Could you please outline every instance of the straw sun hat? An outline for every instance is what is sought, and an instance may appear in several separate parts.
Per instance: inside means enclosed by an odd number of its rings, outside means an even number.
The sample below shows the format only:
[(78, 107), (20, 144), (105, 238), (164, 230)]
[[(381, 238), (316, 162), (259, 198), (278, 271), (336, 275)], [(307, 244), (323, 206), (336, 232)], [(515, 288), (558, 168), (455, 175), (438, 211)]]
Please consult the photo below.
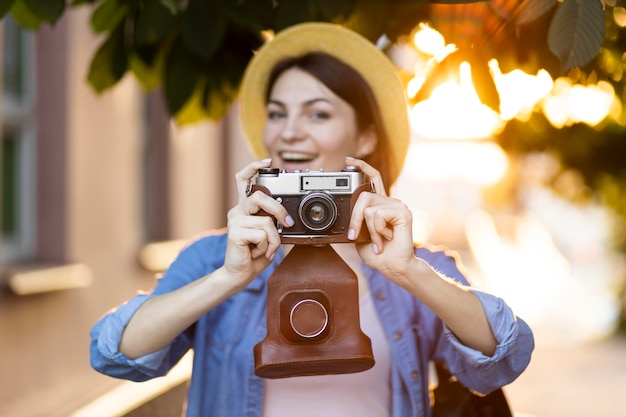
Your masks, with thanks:
[(249, 144), (255, 156), (262, 159), (268, 156), (262, 140), (266, 114), (265, 91), (267, 80), (272, 69), (280, 61), (287, 57), (303, 55), (310, 52), (324, 52), (351, 66), (361, 74), (372, 90), (377, 102), (388, 141), (391, 168), (390, 172), (392, 183), (396, 179), (402, 168), (410, 140), (410, 131), (407, 106), (403, 87), (398, 77), (397, 70), (389, 58), (370, 41), (353, 31), (331, 23), (303, 23), (281, 31), (270, 41), (263, 45), (252, 59), (246, 70), (242, 82), (240, 100), (241, 121)]

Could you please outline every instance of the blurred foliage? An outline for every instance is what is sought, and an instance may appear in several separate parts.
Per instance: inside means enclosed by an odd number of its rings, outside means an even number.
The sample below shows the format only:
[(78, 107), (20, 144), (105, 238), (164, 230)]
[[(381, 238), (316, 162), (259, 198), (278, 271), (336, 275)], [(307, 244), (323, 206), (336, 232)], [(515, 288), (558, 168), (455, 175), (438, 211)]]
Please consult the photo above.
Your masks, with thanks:
[(614, 242), (620, 252), (626, 253), (626, 125), (626, 109), (623, 105), (626, 101), (626, 28), (619, 28), (612, 17), (606, 20), (606, 37), (602, 47), (596, 58), (583, 67), (573, 69), (566, 75), (577, 83), (584, 85), (595, 83), (599, 80), (607, 80), (611, 82), (622, 107), (620, 113), (606, 119), (598, 125), (593, 127), (581, 123), (561, 128), (554, 128), (541, 112), (535, 112), (529, 121), (510, 120), (498, 138), (499, 143), (510, 155), (522, 157), (531, 153), (543, 152), (553, 156), (560, 164), (560, 169), (555, 173), (551, 184), (556, 191), (569, 200), (583, 203), (591, 200), (598, 200), (613, 210), (617, 215), (613, 233)]
[[(43, 24), (54, 25), (70, 7), (91, 7), (91, 29), (104, 38), (92, 59), (87, 79), (96, 92), (102, 92), (116, 85), (128, 72), (132, 72), (147, 91), (162, 85), (169, 112), (182, 124), (195, 122), (205, 118), (218, 119), (223, 116), (236, 96), (243, 72), (254, 51), (264, 42), (263, 31), (277, 31), (300, 22), (313, 21), (333, 22), (347, 26), (375, 41), (385, 34), (392, 42), (410, 34), (419, 22), (428, 22), (443, 33), (447, 41), (459, 45), (461, 50), (449, 60), (470, 58), (477, 77), (488, 82), (486, 61), (493, 56), (509, 66), (548, 66), (558, 73), (588, 63), (596, 56), (604, 37), (604, 6), (601, 0), (493, 0), (480, 2), (473, 0), (91, 0), (75, 0), (68, 4), (63, 0), (0, 0), (0, 18), (10, 13), (20, 25), (37, 31)], [(485, 103), (497, 105), (497, 96), (486, 86)]]
[[(10, 13), (21, 26), (35, 30), (46, 24), (54, 26), (69, 9), (77, 7), (91, 8), (90, 23), (94, 32), (102, 37), (102, 42), (94, 53), (87, 80), (96, 92), (101, 93), (113, 87), (128, 73), (132, 73), (147, 92), (161, 86), (170, 114), (181, 124), (192, 123), (208, 118), (217, 120), (224, 115), (235, 98), (246, 64), (264, 41), (266, 32), (275, 32), (292, 25), (308, 21), (325, 21), (345, 25), (376, 42), (383, 34), (392, 42), (408, 39), (420, 22), (426, 22), (443, 34), (446, 42), (456, 44), (459, 49), (441, 63), (417, 95), (416, 102), (429, 96), (434, 87), (457, 72), (460, 61), (470, 61), (475, 85), (483, 102), (497, 109), (500, 102), (486, 62), (493, 58), (498, 59), (503, 73), (518, 68), (532, 74), (543, 67), (555, 78), (565, 74), (582, 83), (603, 78), (610, 81), (623, 102), (626, 98), (624, 75), (626, 64), (624, 29), (615, 26), (612, 13), (615, 7), (623, 6), (626, 0), (331, 0), (72, 0), (0, 0), (0, 18)], [(556, 154), (564, 169), (578, 172), (585, 186), (598, 193), (626, 221), (626, 170), (622, 161), (626, 151), (623, 126), (608, 122), (599, 128), (577, 125), (560, 129), (553, 128), (538, 112), (530, 122), (510, 122), (498, 139), (508, 152), (521, 154), (542, 151)], [(626, 226), (619, 240), (626, 252)]]
[(520, 158), (531, 153), (545, 153), (555, 158), (561, 164), (550, 180), (550, 185), (558, 194), (572, 202), (584, 204), (591, 201), (600, 202), (613, 210), (617, 215), (613, 231), (613, 241), (620, 252), (626, 253), (626, 187), (626, 144), (624, 127), (612, 122), (608, 122), (599, 127), (593, 128), (583, 124), (577, 124), (559, 129), (554, 129), (540, 113), (536, 113), (529, 122), (525, 122), (514, 120), (508, 123), (505, 129), (498, 138), (500, 144), (512, 158)]

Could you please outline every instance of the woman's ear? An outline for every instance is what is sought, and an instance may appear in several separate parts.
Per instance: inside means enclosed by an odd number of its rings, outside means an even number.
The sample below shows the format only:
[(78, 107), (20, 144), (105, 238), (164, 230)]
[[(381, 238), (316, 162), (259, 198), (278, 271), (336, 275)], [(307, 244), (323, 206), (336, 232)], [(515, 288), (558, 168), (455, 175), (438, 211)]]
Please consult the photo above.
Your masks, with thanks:
[(371, 154), (375, 150), (377, 143), (378, 139), (376, 131), (374, 125), (370, 125), (369, 127), (361, 131), (359, 135), (357, 144), (356, 157), (360, 159), (364, 158)]

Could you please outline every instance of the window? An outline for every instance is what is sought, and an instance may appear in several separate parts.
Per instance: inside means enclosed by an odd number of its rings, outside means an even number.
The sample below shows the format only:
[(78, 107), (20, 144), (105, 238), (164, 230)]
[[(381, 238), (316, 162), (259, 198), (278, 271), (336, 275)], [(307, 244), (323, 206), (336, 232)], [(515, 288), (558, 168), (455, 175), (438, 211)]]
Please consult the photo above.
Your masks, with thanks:
[(0, 176), (1, 204), (0, 208), (2, 237), (0, 255), (3, 261), (15, 261), (33, 257), (35, 242), (35, 158), (34, 145), (35, 141), (34, 122), (34, 34), (20, 28), (8, 15), (3, 21), (2, 54), (2, 122), (0, 142), (1, 164)]

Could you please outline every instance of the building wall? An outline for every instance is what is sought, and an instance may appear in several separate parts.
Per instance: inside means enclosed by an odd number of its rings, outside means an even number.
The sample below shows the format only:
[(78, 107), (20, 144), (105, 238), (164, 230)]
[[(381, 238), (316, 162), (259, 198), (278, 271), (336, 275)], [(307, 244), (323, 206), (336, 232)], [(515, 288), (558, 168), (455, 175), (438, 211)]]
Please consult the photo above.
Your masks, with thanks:
[[(119, 381), (96, 373), (89, 365), (89, 330), (96, 320), (109, 309), (154, 284), (154, 274), (141, 267), (138, 256), (145, 243), (143, 158), (146, 150), (144, 115), (145, 97), (132, 77), (126, 77), (118, 86), (98, 96), (85, 81), (90, 59), (100, 42), (89, 30), (89, 10), (70, 11), (54, 29), (44, 28), (39, 35), (38, 45), (47, 47), (48, 66), (39, 70), (38, 97), (42, 98), (37, 108), (39, 125), (46, 128), (38, 137), (59, 144), (38, 155), (37, 169), (39, 177), (37, 220), (40, 233), (37, 237), (37, 256), (26, 264), (0, 263), (3, 284), (0, 299), (0, 417), (63, 417), (117, 385)], [(168, 171), (169, 239), (184, 239), (210, 228), (225, 226), (225, 211), (234, 201), (232, 174), (250, 159), (233, 112), (228, 120), (182, 128), (171, 125), (169, 135)], [(86, 266), (92, 278), (89, 286), (18, 296), (5, 285), (21, 270), (48, 271), (51, 264), (56, 267), (74, 262)]]

